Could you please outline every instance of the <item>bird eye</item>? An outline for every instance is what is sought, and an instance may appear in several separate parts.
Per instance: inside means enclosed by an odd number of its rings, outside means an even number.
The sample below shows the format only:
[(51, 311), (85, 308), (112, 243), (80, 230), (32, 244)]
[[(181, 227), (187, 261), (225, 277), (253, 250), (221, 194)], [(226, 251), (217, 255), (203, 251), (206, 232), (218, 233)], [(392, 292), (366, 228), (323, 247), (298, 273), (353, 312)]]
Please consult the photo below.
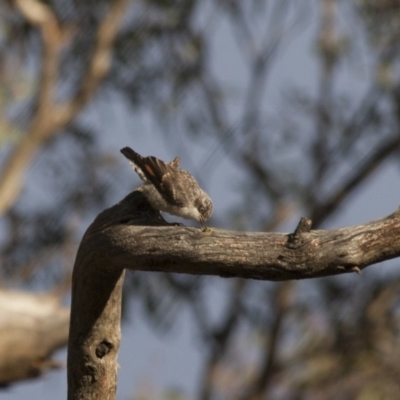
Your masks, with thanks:
[(204, 214), (205, 210), (206, 209), (202, 206), (200, 207), (199, 208), (199, 212), (202, 214)]

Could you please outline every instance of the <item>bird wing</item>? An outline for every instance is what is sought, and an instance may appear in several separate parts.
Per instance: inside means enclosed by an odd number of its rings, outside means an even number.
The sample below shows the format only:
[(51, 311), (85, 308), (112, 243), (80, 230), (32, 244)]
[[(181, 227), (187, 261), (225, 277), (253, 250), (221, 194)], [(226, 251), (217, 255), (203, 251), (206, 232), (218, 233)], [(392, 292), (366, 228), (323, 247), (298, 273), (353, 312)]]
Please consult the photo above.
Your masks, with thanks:
[(121, 149), (121, 153), (127, 158), (139, 176), (144, 182), (153, 184), (164, 197), (178, 205), (180, 205), (180, 201), (176, 197), (174, 191), (174, 175), (177, 172), (176, 167), (179, 163), (179, 158), (176, 158), (168, 164), (157, 158), (152, 156), (143, 157), (132, 149), (126, 146), (125, 148)]
[[(166, 198), (178, 206), (183, 206), (184, 202), (182, 198), (182, 193), (177, 186), (176, 178), (181, 171), (174, 171), (173, 173), (169, 172), (165, 173), (162, 178), (161, 185), (161, 191)], [(181, 196), (179, 196), (179, 192), (181, 192)]]

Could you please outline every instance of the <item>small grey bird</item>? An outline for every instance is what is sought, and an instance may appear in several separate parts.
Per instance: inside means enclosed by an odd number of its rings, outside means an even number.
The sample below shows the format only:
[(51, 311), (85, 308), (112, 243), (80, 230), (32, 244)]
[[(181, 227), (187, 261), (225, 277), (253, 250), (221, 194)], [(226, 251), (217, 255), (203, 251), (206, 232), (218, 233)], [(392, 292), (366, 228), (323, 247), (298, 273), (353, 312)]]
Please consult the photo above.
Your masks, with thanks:
[(178, 168), (180, 160), (177, 156), (172, 162), (167, 163), (153, 156), (143, 157), (127, 146), (120, 151), (129, 161), (131, 165), (144, 183), (138, 188), (146, 197), (153, 208), (157, 210), (162, 211), (188, 219), (199, 220), (203, 227), (206, 221), (210, 218), (213, 210), (213, 204), (209, 196), (201, 189), (193, 176), (188, 172)]

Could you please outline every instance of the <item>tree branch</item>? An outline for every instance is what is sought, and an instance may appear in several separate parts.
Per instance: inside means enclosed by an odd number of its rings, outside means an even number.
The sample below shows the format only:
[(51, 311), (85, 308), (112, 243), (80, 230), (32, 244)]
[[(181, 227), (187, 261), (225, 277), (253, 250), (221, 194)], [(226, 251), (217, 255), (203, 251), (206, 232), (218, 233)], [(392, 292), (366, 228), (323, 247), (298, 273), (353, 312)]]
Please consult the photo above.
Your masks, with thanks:
[(53, 295), (21, 292), (6, 290), (0, 290), (0, 351), (1, 355), (0, 362), (0, 386), (5, 386), (21, 380), (29, 379), (39, 376), (48, 369), (61, 367), (51, 357), (52, 353), (66, 344), (68, 339), (69, 309), (61, 306), (59, 299)]
[(37, 0), (15, 0), (15, 4), (28, 21), (33, 25), (37, 26), (41, 33), (43, 44), (43, 54), (41, 75), (38, 93), (38, 109), (30, 127), (26, 134), (9, 156), (4, 165), (0, 178), (0, 215), (4, 214), (16, 200), (20, 193), (22, 187), (24, 174), (38, 149), (47, 139), (71, 122), (93, 96), (100, 82), (107, 74), (111, 65), (112, 46), (121, 20), (127, 5), (127, 0), (116, 0), (112, 2), (109, 11), (99, 27), (95, 47), (87, 70), (80, 88), (74, 98), (62, 104), (57, 105), (54, 96), (56, 92), (60, 58), (60, 50), (65, 40), (65, 33), (59, 25), (56, 17), (50, 7)]
[(128, 0), (114, 0), (106, 16), (100, 25), (97, 34), (97, 38), (94, 50), (87, 70), (82, 80), (82, 85), (72, 100), (58, 107), (57, 112), (58, 124), (63, 125), (69, 121), (85, 106), (96, 90), (100, 81), (107, 75), (111, 67), (113, 46), (121, 20), (126, 11)]
[[(212, 229), (210, 233), (205, 233), (196, 228), (171, 226), (159, 227), (155, 229), (135, 225), (134, 210), (140, 201), (140, 193), (134, 192), (117, 205), (103, 212), (90, 228), (91, 236), (83, 240), (86, 246), (101, 253), (118, 268), (148, 271), (158, 271), (204, 275), (214, 275), (278, 281), (294, 279), (304, 279), (339, 274), (352, 271), (352, 267), (357, 266), (361, 269), (380, 261), (400, 256), (400, 244), (396, 235), (400, 234), (400, 210), (387, 217), (358, 226), (331, 230), (297, 230), (293, 241), (293, 234), (236, 232)], [(147, 209), (147, 215), (151, 216), (151, 209)]]
[(357, 271), (377, 262), (400, 256), (400, 210), (385, 218), (361, 225), (333, 230), (311, 230), (310, 220), (303, 219), (294, 234), (250, 233), (212, 229), (209, 233), (196, 228), (169, 225), (161, 217), (159, 212), (154, 211), (141, 193), (136, 191), (129, 195), (118, 204), (100, 214), (88, 229), (82, 240), (74, 267), (68, 365), (69, 399), (112, 399), (115, 395), (117, 366), (116, 361), (120, 339), (120, 321), (123, 272), (125, 268), (133, 270), (182, 273), (279, 281), (319, 277)]
[(276, 287), (272, 296), (272, 300), (274, 304), (272, 308), (274, 314), (271, 325), (265, 324), (263, 331), (265, 337), (265, 341), (261, 350), (263, 353), (260, 367), (248, 386), (248, 392), (241, 397), (241, 400), (260, 400), (266, 397), (275, 373), (278, 369), (276, 360), (279, 347), (279, 340), (280, 340), (285, 317), (290, 307), (290, 300), (293, 289), (293, 282), (285, 282), (280, 284)]
[(314, 211), (311, 217), (314, 223), (318, 225), (336, 210), (346, 197), (353, 192), (353, 190), (377, 169), (381, 164), (385, 160), (392, 154), (396, 152), (400, 143), (400, 133), (398, 133), (391, 138), (387, 140), (364, 157), (364, 158), (348, 176), (343, 179), (341, 185), (331, 194), (327, 200), (315, 205), (313, 208)]
[(199, 399), (204, 400), (208, 400), (212, 398), (213, 390), (217, 368), (223, 357), (227, 353), (229, 342), (235, 332), (236, 327), (240, 321), (242, 304), (242, 294), (248, 282), (241, 279), (235, 279), (233, 289), (230, 293), (231, 296), (227, 310), (224, 316), (224, 320), (220, 322), (210, 338), (213, 338), (209, 351), (205, 365), (202, 381), (200, 387)]

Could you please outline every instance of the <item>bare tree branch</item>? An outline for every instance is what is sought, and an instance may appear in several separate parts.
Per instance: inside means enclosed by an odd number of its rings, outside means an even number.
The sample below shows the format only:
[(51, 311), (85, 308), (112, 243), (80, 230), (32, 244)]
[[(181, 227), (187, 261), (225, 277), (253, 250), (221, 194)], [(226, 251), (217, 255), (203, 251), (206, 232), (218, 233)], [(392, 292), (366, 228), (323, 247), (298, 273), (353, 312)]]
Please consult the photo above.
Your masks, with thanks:
[(127, 8), (128, 0), (116, 0), (111, 3), (112, 5), (103, 21), (100, 25), (98, 31), (96, 44), (87, 70), (82, 80), (82, 85), (73, 99), (65, 104), (58, 107), (58, 112), (59, 124), (64, 125), (75, 117), (78, 112), (84, 107), (93, 95), (97, 88), (100, 81), (106, 76), (110, 69), (112, 60), (112, 54), (114, 41), (121, 21)]
[(200, 275), (212, 275), (277, 281), (281, 280), (300, 279), (333, 275), (349, 272), (357, 272), (374, 263), (400, 256), (400, 210), (385, 218), (357, 226), (327, 231), (311, 231), (311, 220), (302, 219), (294, 234), (251, 233), (216, 230), (204, 232), (199, 229), (177, 226), (167, 226), (158, 213), (152, 209), (144, 196), (136, 190), (118, 204), (100, 214), (89, 228), (81, 242), (74, 269), (68, 363), (69, 399), (83, 398), (88, 399), (112, 399), (115, 395), (117, 365), (116, 361), (120, 340), (120, 329), (119, 325), (123, 274), (125, 268), (145, 271), (186, 273)]
[[(147, 271), (161, 271), (202, 275), (217, 275), (276, 281), (294, 279), (303, 279), (351, 272), (356, 265), (361, 269), (374, 263), (400, 256), (400, 244), (395, 236), (400, 230), (400, 212), (397, 211), (388, 217), (358, 226), (327, 231), (310, 231), (310, 220), (293, 234), (236, 232), (212, 229), (209, 234), (195, 228), (170, 226), (155, 229), (130, 225), (135, 217), (134, 211), (137, 207), (140, 197), (139, 193), (133, 192), (120, 203), (102, 213), (90, 229), (90, 246), (98, 252), (104, 249), (109, 260), (115, 261), (118, 268), (125, 268)], [(148, 208), (148, 216), (152, 210)]]
[(282, 328), (285, 317), (290, 305), (290, 299), (292, 292), (294, 282), (285, 282), (278, 285), (275, 289), (273, 295), (273, 299), (275, 303), (272, 308), (274, 313), (273, 320), (271, 326), (268, 324), (264, 327), (266, 339), (263, 348), (263, 358), (259, 370), (248, 386), (249, 390), (241, 399), (244, 400), (262, 400), (268, 392), (274, 375), (277, 369), (276, 362), (277, 354), (279, 350), (279, 341), (281, 337)]
[(396, 153), (400, 142), (400, 134), (396, 134), (393, 138), (389, 139), (376, 148), (362, 160), (362, 162), (346, 177), (342, 181), (339, 187), (329, 197), (325, 202), (319, 204), (313, 208), (314, 211), (311, 217), (314, 223), (318, 225), (338, 208), (339, 204), (343, 202), (345, 198), (351, 194), (355, 188), (376, 170), (381, 164), (385, 160), (392, 154)]
[(127, 5), (127, 0), (116, 0), (112, 2), (109, 11), (99, 27), (95, 49), (91, 58), (91, 62), (82, 81), (82, 85), (73, 99), (63, 104), (56, 105), (54, 96), (57, 89), (57, 79), (60, 66), (60, 50), (65, 40), (65, 33), (59, 25), (56, 17), (49, 6), (37, 0), (15, 0), (15, 4), (28, 21), (40, 30), (43, 42), (43, 55), (39, 94), (38, 109), (30, 128), (26, 134), (9, 156), (4, 165), (0, 180), (0, 215), (4, 214), (16, 200), (22, 188), (24, 174), (38, 149), (48, 138), (56, 134), (59, 130), (67, 125), (87, 103), (98, 87), (99, 83), (106, 75), (110, 69), (113, 44), (119, 25)]
[(247, 284), (247, 281), (240, 279), (236, 279), (234, 283), (233, 289), (230, 293), (229, 305), (227, 311), (224, 316), (224, 319), (213, 332), (212, 339), (214, 339), (210, 347), (210, 352), (208, 355), (203, 374), (203, 379), (200, 385), (199, 399), (204, 400), (208, 400), (212, 398), (217, 367), (229, 348), (229, 342), (233, 334), (236, 332), (235, 329), (240, 320), (242, 303), (242, 295)]
[(336, 19), (337, 7), (336, 0), (323, 0), (321, 3), (321, 20), (320, 31), (318, 41), (320, 54), (319, 61), (319, 71), (318, 94), (319, 98), (318, 103), (318, 112), (315, 119), (315, 126), (316, 134), (311, 153), (315, 167), (315, 176), (313, 182), (315, 186), (320, 185), (326, 175), (326, 171), (332, 158), (328, 156), (330, 148), (329, 136), (331, 136), (332, 123), (331, 122), (331, 112), (334, 108), (332, 103), (334, 92), (334, 88), (335, 68), (338, 57), (338, 34), (336, 28)]
[[(43, 54), (39, 93), (38, 112), (37, 120), (44, 120), (46, 110), (52, 110), (57, 80), (58, 66), (58, 59), (60, 50), (64, 40), (63, 31), (50, 7), (36, 0), (15, 0), (16, 5), (30, 23), (35, 26), (40, 30), (43, 42)], [(52, 115), (47, 115), (47, 119), (51, 119)]]

